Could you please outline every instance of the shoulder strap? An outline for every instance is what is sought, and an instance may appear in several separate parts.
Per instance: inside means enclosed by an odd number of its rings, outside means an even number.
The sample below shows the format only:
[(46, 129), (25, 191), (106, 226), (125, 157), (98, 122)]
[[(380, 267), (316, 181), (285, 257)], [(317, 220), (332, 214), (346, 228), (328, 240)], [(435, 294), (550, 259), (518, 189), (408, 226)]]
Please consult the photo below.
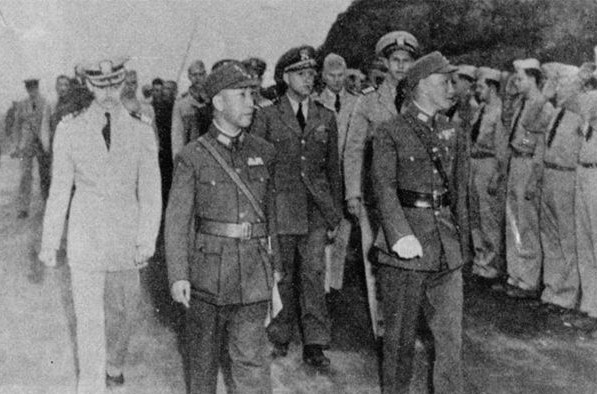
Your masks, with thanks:
[(198, 138), (199, 143), (207, 150), (226, 173), (238, 187), (248, 200), (261, 220), (266, 222), (266, 216), (257, 200), (249, 188), (238, 175), (229, 165), (210, 142), (203, 136)]
[(410, 114), (406, 114), (405, 118), (409, 124), (415, 131), (415, 133), (420, 141), (424, 147), (428, 155), (442, 179), (442, 183), (448, 194), (451, 189), (449, 185), (449, 180), (447, 174), (444, 169), (440, 159), (438, 155), (433, 152), (431, 148), (431, 143), (425, 134), (425, 133), (412, 117)]

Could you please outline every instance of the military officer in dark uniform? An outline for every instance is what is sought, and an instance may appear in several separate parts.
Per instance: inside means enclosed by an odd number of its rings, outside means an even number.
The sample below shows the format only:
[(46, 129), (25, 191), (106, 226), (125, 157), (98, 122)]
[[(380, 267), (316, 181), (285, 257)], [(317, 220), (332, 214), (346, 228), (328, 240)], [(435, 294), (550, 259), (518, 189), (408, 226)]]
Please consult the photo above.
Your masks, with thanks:
[(459, 166), (458, 156), (465, 152), (462, 146), (467, 140), (458, 137), (459, 129), (438, 112), (449, 108), (453, 104), (454, 92), (450, 73), (456, 70), (438, 51), (418, 59), (407, 72), (407, 85), (412, 94), (412, 101), (406, 104), (403, 114), (381, 124), (375, 132), (373, 144), (373, 180), (381, 222), (386, 242), (379, 254), (379, 277), (386, 328), (383, 343), (382, 385), (384, 393), (408, 393), (412, 375), (416, 333), (421, 310), (433, 334), (435, 357), (432, 361), (434, 393), (462, 393), (461, 335), (462, 307), (462, 283), (461, 268), (463, 261), (459, 243), (458, 226), (451, 206), (453, 201), (465, 201), (457, 197), (466, 191), (467, 178)]
[[(314, 58), (314, 49), (308, 45), (288, 50), (279, 60), (277, 66), (287, 90), (275, 104), (263, 108), (257, 113), (251, 131), (256, 135), (261, 136), (274, 144), (277, 154), (274, 182), (276, 193), (276, 217), (284, 275), (279, 285), (283, 308), (268, 330), (269, 336), (275, 346), (274, 356), (286, 356), (296, 321), (300, 320), (303, 336), (303, 359), (307, 364), (317, 367), (327, 367), (330, 361), (322, 352), (330, 340), (330, 322), (325, 300), (325, 271), (324, 248), (328, 238), (333, 236), (342, 217), (341, 206), (341, 188), (337, 141), (337, 127), (334, 112), (310, 98), (313, 88), (316, 62)], [(300, 319), (297, 319), (297, 305), (300, 301)]]
[(254, 107), (252, 92), (257, 83), (239, 62), (233, 61), (210, 73), (206, 80), (205, 88), (214, 108), (214, 118), (208, 133), (185, 146), (178, 154), (170, 198), (166, 212), (166, 256), (173, 299), (187, 307), (186, 327), (188, 334), (190, 393), (216, 393), (217, 378), (222, 348), (230, 359), (232, 393), (271, 393), (270, 367), (265, 326), (274, 278), (276, 239), (271, 237), (275, 232), (275, 222), (267, 220), (274, 208), (270, 183), (275, 154), (273, 147), (262, 139), (243, 131), (251, 124)]

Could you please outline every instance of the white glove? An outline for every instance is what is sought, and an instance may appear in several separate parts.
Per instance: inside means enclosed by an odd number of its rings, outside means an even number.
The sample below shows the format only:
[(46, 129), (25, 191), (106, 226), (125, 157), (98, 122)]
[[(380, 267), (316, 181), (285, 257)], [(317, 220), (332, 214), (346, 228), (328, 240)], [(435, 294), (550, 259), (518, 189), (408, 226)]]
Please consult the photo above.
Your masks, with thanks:
[(171, 293), (173, 300), (182, 304), (188, 309), (190, 305), (191, 287), (190, 282), (186, 280), (179, 280), (172, 284)]
[(392, 249), (400, 258), (405, 259), (411, 259), (417, 257), (423, 257), (423, 252), (422, 247), (418, 239), (413, 235), (408, 235), (399, 239), (392, 248)]
[(42, 249), (39, 254), (38, 256), (39, 260), (47, 266), (50, 267), (55, 267), (57, 263), (56, 252), (56, 250), (52, 249)]

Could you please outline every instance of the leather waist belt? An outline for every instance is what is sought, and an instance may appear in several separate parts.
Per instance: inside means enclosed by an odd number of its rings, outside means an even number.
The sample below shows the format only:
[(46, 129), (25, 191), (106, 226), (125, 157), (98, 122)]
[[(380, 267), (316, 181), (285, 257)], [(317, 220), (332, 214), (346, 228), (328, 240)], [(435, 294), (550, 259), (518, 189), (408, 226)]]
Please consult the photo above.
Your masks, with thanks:
[(475, 159), (479, 159), (494, 158), (495, 156), (496, 155), (492, 152), (474, 152), (471, 154), (471, 158)]
[(402, 207), (431, 209), (437, 209), (449, 206), (450, 204), (449, 194), (446, 192), (441, 194), (437, 193), (422, 193), (401, 189), (397, 189), (397, 195), (401, 203)]
[(229, 223), (206, 220), (197, 217), (197, 223), (196, 228), (198, 232), (205, 234), (231, 238), (242, 239), (262, 238), (268, 236), (267, 225), (266, 223), (250, 223), (246, 222), (242, 223)]
[(545, 169), (546, 168), (547, 168), (559, 171), (574, 171), (577, 169), (574, 167), (560, 166), (560, 165), (549, 162), (544, 162)]
[(593, 169), (597, 169), (597, 163), (592, 163), (580, 162), (579, 165), (585, 168)]
[(534, 156), (533, 152), (528, 152), (520, 151), (514, 148), (512, 148), (514, 157), (531, 158)]

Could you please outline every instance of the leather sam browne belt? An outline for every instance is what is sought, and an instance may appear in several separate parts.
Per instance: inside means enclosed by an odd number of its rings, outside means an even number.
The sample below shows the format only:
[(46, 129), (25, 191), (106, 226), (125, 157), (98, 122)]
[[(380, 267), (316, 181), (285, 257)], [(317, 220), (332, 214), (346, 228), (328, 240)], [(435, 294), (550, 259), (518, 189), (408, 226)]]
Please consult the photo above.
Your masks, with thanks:
[(593, 169), (597, 169), (597, 163), (592, 163), (580, 162), (579, 165), (585, 168)]
[(546, 168), (548, 168), (553, 170), (562, 171), (567, 171), (572, 172), (576, 170), (576, 168), (575, 167), (571, 167), (563, 166), (553, 163), (549, 162), (544, 162), (545, 169)]
[(206, 234), (224, 237), (248, 240), (254, 238), (263, 238), (268, 236), (267, 223), (251, 223), (247, 222), (241, 223), (231, 223), (214, 221), (197, 218), (196, 230), (201, 233)]
[(402, 189), (397, 189), (397, 195), (403, 207), (413, 208), (434, 209), (438, 209), (450, 206), (449, 194), (447, 192), (443, 193), (423, 193)]

